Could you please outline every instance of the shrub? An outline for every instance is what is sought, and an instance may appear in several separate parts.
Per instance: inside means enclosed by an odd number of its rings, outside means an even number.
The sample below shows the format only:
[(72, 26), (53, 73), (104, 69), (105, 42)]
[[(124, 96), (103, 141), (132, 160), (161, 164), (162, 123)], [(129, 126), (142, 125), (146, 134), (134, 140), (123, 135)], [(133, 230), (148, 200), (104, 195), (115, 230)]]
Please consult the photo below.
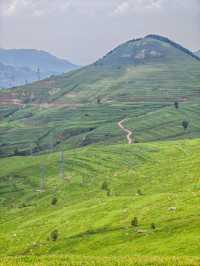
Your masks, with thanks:
[(138, 195), (142, 196), (143, 194), (141, 190), (139, 189), (138, 188), (137, 193)]
[(58, 230), (56, 229), (57, 230), (53, 230), (50, 235), (50, 239), (53, 241), (57, 241), (59, 236)]
[(101, 189), (107, 191), (109, 191), (108, 183), (105, 181), (102, 183)]
[(135, 218), (131, 221), (131, 225), (134, 227), (138, 227), (139, 224), (138, 219), (137, 217), (133, 217)]
[(112, 196), (112, 193), (110, 189), (107, 190), (107, 195), (108, 197)]
[(156, 229), (156, 227), (154, 223), (151, 224), (151, 229), (154, 230)]
[(13, 152), (15, 156), (18, 155), (19, 155), (19, 151), (17, 147), (13, 150), (15, 151)]
[(51, 205), (55, 206), (57, 203), (58, 199), (55, 197), (53, 197), (51, 203)]
[(182, 123), (182, 125), (185, 131), (188, 127), (189, 125), (189, 122), (186, 120), (185, 119)]
[(177, 110), (179, 107), (179, 102), (177, 101), (175, 101), (174, 105)]
[(101, 104), (101, 98), (99, 97), (97, 97), (97, 104)]

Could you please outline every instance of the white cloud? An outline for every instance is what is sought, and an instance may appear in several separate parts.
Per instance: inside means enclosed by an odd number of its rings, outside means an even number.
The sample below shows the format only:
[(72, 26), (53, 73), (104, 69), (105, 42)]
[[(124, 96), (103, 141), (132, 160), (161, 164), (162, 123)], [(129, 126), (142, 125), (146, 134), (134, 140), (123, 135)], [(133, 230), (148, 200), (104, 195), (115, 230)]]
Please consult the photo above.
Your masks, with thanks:
[(48, 50), (60, 56), (68, 57), (73, 61), (82, 64), (94, 61), (108, 51), (118, 44), (129, 39), (143, 36), (150, 33), (156, 33), (167, 36), (192, 49), (199, 49), (200, 45), (200, 0), (0, 0), (0, 37), (1, 35), (0, 45), (6, 48), (19, 48), (24, 47)]
[(125, 1), (127, 2), (123, 2), (121, 3), (114, 9), (113, 14), (114, 15), (121, 15), (126, 14), (126, 13), (129, 9), (129, 2)]
[(1, 15), (6, 16), (10, 16), (14, 15), (15, 12), (17, 7), (17, 2), (19, 1), (15, 0), (13, 1), (2, 1), (0, 4)]

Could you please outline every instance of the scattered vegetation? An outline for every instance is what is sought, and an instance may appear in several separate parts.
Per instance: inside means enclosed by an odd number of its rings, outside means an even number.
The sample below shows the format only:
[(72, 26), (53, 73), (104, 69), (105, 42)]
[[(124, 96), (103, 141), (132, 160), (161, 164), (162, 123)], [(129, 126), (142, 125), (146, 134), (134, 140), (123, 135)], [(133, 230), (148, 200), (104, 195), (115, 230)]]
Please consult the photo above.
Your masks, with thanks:
[(175, 101), (174, 105), (176, 109), (179, 109), (179, 102), (177, 101)]
[(52, 231), (50, 235), (50, 239), (53, 241), (57, 241), (59, 236), (58, 230), (56, 229)]
[(139, 225), (138, 218), (137, 217), (133, 217), (135, 218), (131, 221), (131, 225), (134, 227), (138, 227)]
[(58, 201), (57, 197), (53, 197), (51, 201), (51, 205), (54, 206), (56, 205)]
[[(0, 252), (5, 255), (36, 254), (68, 254), (97, 256), (126, 255), (130, 254), (135, 255), (198, 256), (199, 252), (199, 189), (199, 174), (200, 143), (198, 139), (189, 141), (182, 141), (127, 145), (92, 146), (64, 152), (67, 162), (64, 169), (64, 174), (71, 177), (71, 182), (65, 182), (60, 176), (60, 152), (37, 156), (16, 157), (0, 159), (0, 221), (1, 225)], [(45, 191), (40, 194), (40, 167), (42, 161), (45, 165)], [(51, 202), (52, 197), (60, 198), (56, 208), (52, 208)], [(107, 197), (107, 189), (112, 185), (112, 197)], [(142, 194), (145, 190), (145, 196), (140, 196), (136, 193), (139, 188)], [(50, 233), (57, 229), (57, 234), (51, 238)], [(176, 206), (175, 211), (170, 211), (172, 206)], [(25, 202), (27, 207), (19, 207)], [(150, 228), (153, 222), (156, 229)], [(80, 185), (84, 178), (84, 186)], [(50, 242), (45, 238), (49, 235)], [(192, 223), (192, 226), (184, 226)], [(39, 244), (33, 246), (35, 242)], [(155, 231), (154, 235), (151, 231)]]
[(154, 230), (156, 229), (156, 226), (153, 222), (151, 225), (151, 229)]
[(186, 130), (187, 130), (189, 126), (189, 121), (185, 120), (182, 122), (182, 125), (185, 131)]

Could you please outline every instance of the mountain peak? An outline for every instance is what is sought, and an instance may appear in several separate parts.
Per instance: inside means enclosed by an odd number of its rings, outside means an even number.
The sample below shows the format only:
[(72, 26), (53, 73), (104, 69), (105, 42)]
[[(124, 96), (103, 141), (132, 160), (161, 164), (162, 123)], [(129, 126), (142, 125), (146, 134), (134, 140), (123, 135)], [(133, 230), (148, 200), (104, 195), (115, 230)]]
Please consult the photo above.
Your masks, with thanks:
[(95, 63), (97, 65), (130, 65), (150, 63), (163, 63), (170, 60), (171, 61), (183, 59), (189, 56), (196, 60), (200, 60), (198, 56), (193, 53), (189, 50), (177, 43), (172, 41), (166, 37), (154, 34), (150, 34), (142, 38), (134, 39), (128, 41), (117, 47)]
[(175, 42), (166, 37), (159, 35), (153, 34), (149, 34), (151, 35), (148, 35), (144, 38), (149, 38), (153, 39), (167, 43), (171, 45), (175, 48), (180, 50), (185, 53), (193, 57), (198, 60), (199, 60), (199, 57), (197, 56), (192, 52), (190, 50)]

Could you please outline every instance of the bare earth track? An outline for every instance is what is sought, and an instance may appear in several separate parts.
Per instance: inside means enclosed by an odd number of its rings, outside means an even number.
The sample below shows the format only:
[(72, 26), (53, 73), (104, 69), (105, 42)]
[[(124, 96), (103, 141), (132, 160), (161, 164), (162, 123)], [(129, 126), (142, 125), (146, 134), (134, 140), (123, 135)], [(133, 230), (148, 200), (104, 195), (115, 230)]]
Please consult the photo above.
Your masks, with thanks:
[(124, 131), (127, 135), (128, 144), (130, 144), (134, 143), (133, 132), (132, 131), (128, 129), (123, 126), (123, 123), (129, 119), (124, 119), (119, 122), (118, 123), (118, 127)]

